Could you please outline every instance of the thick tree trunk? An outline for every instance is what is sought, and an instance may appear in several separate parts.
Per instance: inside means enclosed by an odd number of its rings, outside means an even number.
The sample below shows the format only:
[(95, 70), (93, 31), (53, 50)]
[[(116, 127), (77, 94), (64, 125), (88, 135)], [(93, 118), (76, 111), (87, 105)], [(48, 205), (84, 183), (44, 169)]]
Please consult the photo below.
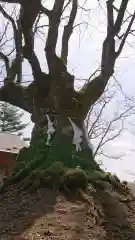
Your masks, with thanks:
[[(9, 16), (1, 6), (1, 12), (11, 23), (13, 27), (17, 54), (11, 65), (7, 56), (2, 53), (0, 54), (6, 66), (7, 76), (4, 80), (4, 85), (0, 90), (0, 100), (10, 103), (27, 111), (31, 114), (31, 118), (35, 125), (32, 133), (32, 137), (29, 149), (25, 149), (21, 151), (17, 160), (17, 166), (16, 171), (12, 180), (25, 181), (31, 184), (36, 180), (39, 181), (35, 184), (40, 186), (39, 182), (44, 182), (41, 176), (42, 181), (40, 181), (39, 172), (36, 175), (36, 169), (47, 171), (43, 173), (44, 181), (49, 167), (57, 162), (61, 162), (66, 167), (72, 169), (79, 165), (91, 177), (93, 172), (97, 175), (94, 171), (102, 172), (93, 157), (92, 152), (84, 127), (84, 120), (90, 108), (102, 94), (108, 82), (114, 71), (115, 62), (122, 50), (135, 18), (135, 13), (133, 15), (117, 52), (115, 48), (115, 37), (119, 34), (126, 9), (128, 1), (122, 1), (120, 9), (115, 22), (113, 14), (113, 1), (107, 1), (107, 35), (103, 43), (101, 63), (101, 71), (93, 80), (87, 82), (80, 92), (74, 91), (74, 77), (67, 70), (68, 43), (74, 27), (74, 23), (77, 12), (77, 0), (72, 1), (72, 8), (68, 23), (64, 28), (62, 43), (61, 58), (56, 55), (56, 48), (58, 33), (64, 6), (64, 0), (55, 0), (54, 5), (51, 11), (40, 5), (40, 1), (33, 1), (34, 6), (29, 8), (23, 1), (16, 1), (1, 0), (1, 2), (13, 2), (21, 4), (21, 9), (24, 7), (21, 22), (21, 30), (24, 36), (25, 41), (25, 45), (22, 49), (23, 58), (27, 59), (31, 67), (34, 81), (26, 87), (21, 86), (20, 82), (15, 82), (16, 77), (20, 71), (20, 65), (18, 61), (18, 55), (20, 56), (20, 47), (18, 44), (19, 39), (17, 35), (20, 32), (11, 16)], [(34, 22), (39, 12), (45, 13), (48, 17), (49, 23), (48, 34), (45, 47), (45, 51), (49, 72), (48, 74), (42, 72), (39, 61), (35, 53), (31, 35)], [(23, 182), (23, 185), (30, 185)], [(49, 177), (53, 174), (49, 172)]]
[[(9, 102), (13, 97), (13, 90), (8, 96), (8, 88), (17, 90), (19, 102), (23, 103), (24, 109), (29, 109), (28, 111), (32, 114), (31, 118), (35, 125), (33, 131), (29, 149), (20, 152), (17, 161), (17, 165), (12, 178), (11, 182), (20, 182), (21, 184), (20, 189), (32, 184), (37, 180), (36, 185), (38, 185), (45, 181), (47, 173), (53, 165), (59, 163), (63, 165), (61, 174), (65, 173), (65, 169), (73, 169), (75, 170), (78, 165), (85, 173), (88, 173), (100, 170), (99, 166), (94, 159), (92, 153), (84, 126), (84, 119), (87, 114), (83, 107), (82, 101), (82, 95), (74, 90), (74, 76), (68, 73), (66, 66), (63, 63), (55, 54), (53, 62), (54, 62), (52, 72), (48, 74), (41, 73), (39, 68), (35, 75), (35, 81), (26, 88), (16, 87), (14, 83), (8, 84), (2, 89), (2, 98), (8, 99)], [(31, 61), (35, 55), (29, 55), (27, 60)], [(36, 80), (37, 72), (40, 72), (39, 76)], [(14, 99), (14, 104), (17, 104), (18, 100)], [(43, 171), (44, 178), (40, 172), (38, 171)], [(47, 179), (52, 175), (51, 171)], [(58, 170), (55, 166), (54, 169), (60, 171), (58, 166)], [(55, 182), (56, 178), (51, 181)], [(32, 69), (35, 71), (36, 67)], [(38, 172), (36, 176), (34, 175)]]
[[(47, 145), (50, 150), (47, 158), (49, 159), (50, 157), (51, 161), (60, 161), (64, 163), (67, 167), (71, 167), (74, 168), (79, 165), (82, 169), (86, 170), (99, 170), (99, 167), (95, 160), (94, 160), (92, 151), (91, 146), (88, 139), (86, 130), (84, 126), (84, 121), (76, 118), (72, 119), (71, 119), (67, 117), (59, 116), (54, 117), (53, 115), (53, 120), (52, 122), (54, 130), (49, 141), (45, 140), (44, 144), (45, 148), (47, 143)], [(35, 138), (36, 142), (38, 138), (42, 135), (46, 136), (45, 139), (48, 138), (49, 134), (48, 133), (47, 134), (48, 130), (47, 124), (44, 128), (38, 125), (35, 125), (32, 132), (31, 144), (31, 146), (34, 141)], [(52, 116), (47, 115), (51, 121), (52, 117)], [(73, 124), (74, 126), (71, 125)]]

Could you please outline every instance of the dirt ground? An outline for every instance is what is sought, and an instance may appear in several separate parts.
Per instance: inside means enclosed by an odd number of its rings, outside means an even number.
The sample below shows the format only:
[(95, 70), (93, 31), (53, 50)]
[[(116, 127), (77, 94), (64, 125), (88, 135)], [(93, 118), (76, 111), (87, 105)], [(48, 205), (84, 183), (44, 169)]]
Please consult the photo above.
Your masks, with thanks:
[(17, 186), (12, 186), (4, 193), (0, 194), (0, 240), (52, 240), (60, 240), (64, 239), (71, 240), (112, 240), (110, 239), (119, 240), (135, 240), (135, 201), (131, 193), (126, 196), (121, 195), (109, 190), (97, 190), (94, 192), (88, 194), (89, 203), (76, 196), (72, 197), (66, 197), (59, 193), (59, 192), (46, 189), (41, 189), (33, 194), (28, 193), (18, 194)]

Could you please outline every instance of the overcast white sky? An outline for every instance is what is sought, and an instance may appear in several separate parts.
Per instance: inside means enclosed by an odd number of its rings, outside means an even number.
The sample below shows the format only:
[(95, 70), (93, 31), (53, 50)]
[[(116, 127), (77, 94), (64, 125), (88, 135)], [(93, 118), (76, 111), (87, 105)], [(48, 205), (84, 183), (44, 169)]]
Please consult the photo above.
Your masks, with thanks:
[[(80, 28), (76, 28), (70, 40), (70, 46), (68, 62), (68, 68), (70, 72), (74, 73), (76, 78), (88, 78), (95, 69), (99, 66), (101, 55), (101, 51), (102, 43), (106, 33), (105, 25), (106, 21), (106, 16), (104, 11), (105, 7), (105, 0), (99, 0), (103, 8), (99, 7), (98, 3), (99, 2), (95, 0), (91, 1), (87, 0), (87, 7), (92, 9), (90, 13), (89, 18), (84, 12), (83, 15), (78, 14), (77, 23), (84, 21), (89, 22), (89, 26), (83, 25), (82, 24)], [(135, 178), (132, 174), (125, 173), (127, 171), (135, 173), (135, 138), (129, 131), (125, 131), (120, 138), (116, 141), (112, 142), (105, 147), (105, 151), (111, 155), (118, 152), (124, 153), (125, 155), (121, 160), (107, 159), (102, 159), (104, 163), (105, 168), (109, 171), (116, 173), (121, 180), (134, 180)], [(117, 62), (115, 70), (115, 75), (117, 79), (120, 83), (122, 87), (124, 92), (129, 95), (135, 96), (135, 48), (135, 37), (130, 37), (127, 44), (125, 46), (123, 53)], [(42, 68), (46, 71), (47, 67), (44, 57), (44, 42), (39, 38), (37, 38), (36, 43), (36, 52), (41, 62)], [(26, 61), (23, 65), (24, 80), (31, 80), (30, 69)], [(30, 124), (25, 131), (25, 137), (30, 136), (33, 125), (34, 124)], [(129, 10), (133, 11), (135, 8), (135, 1), (133, 0), (129, 6)], [(29, 114), (25, 113), (25, 115), (23, 118), (24, 122), (29, 122)], [(59, 55), (60, 43), (60, 36), (59, 41), (57, 47), (57, 52)], [(108, 117), (113, 113), (114, 105), (108, 114)], [(75, 83), (80, 85), (83, 84), (83, 81), (78, 81)], [(46, 24), (47, 19), (43, 19), (44, 23)], [(117, 0), (117, 5), (121, 1)], [(122, 100), (122, 95), (120, 97)], [(82, 3), (82, 0), (79, 1)]]

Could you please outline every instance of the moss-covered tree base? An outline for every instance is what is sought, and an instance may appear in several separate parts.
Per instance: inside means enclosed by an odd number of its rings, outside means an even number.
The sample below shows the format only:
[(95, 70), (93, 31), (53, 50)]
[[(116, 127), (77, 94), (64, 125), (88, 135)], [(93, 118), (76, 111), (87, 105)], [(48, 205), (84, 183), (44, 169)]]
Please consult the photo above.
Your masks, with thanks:
[(17, 163), (13, 173), (12, 177), (5, 182), (5, 186), (8, 184), (12, 184), (17, 183), (20, 191), (28, 189), (34, 191), (41, 187), (53, 188), (68, 191), (74, 191), (78, 189), (86, 189), (89, 183), (91, 183), (97, 187), (104, 188), (105, 184), (103, 183), (107, 182), (113, 185), (115, 189), (121, 189), (122, 185), (117, 177), (109, 173), (105, 173), (99, 166), (93, 158), (91, 151), (87, 150), (81, 152), (77, 152), (72, 142), (67, 140), (67, 139), (55, 137), (51, 142), (50, 146), (46, 146), (46, 138), (43, 134), (34, 139), (31, 143), (30, 148), (23, 148), (20, 152), (17, 158)]

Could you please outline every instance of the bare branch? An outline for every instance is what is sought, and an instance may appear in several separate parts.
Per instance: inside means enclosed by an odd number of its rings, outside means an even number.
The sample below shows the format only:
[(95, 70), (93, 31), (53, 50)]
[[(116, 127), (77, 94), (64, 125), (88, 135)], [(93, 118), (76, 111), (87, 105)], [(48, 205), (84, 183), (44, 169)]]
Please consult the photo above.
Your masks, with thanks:
[(16, 75), (18, 71), (18, 61), (16, 57), (12, 62), (11, 66), (9, 68), (7, 74), (7, 76), (4, 80), (4, 85), (7, 85), (9, 83), (14, 82)]
[(32, 106), (29, 101), (28, 103), (28, 98), (26, 98), (27, 92), (27, 88), (25, 87), (23, 87), (12, 82), (13, 83), (9, 82), (11, 83), (7, 83), (9, 84), (4, 86), (0, 89), (0, 101), (4, 101), (9, 103), (15, 106), (19, 107), (24, 110), (30, 112), (28, 113), (32, 113)]
[(118, 57), (122, 51), (125, 44), (125, 42), (130, 32), (130, 30), (135, 19), (135, 11), (130, 21), (126, 31), (120, 44), (118, 51), (116, 53), (117, 58)]
[(68, 1), (63, 8), (62, 13), (64, 13), (64, 12), (68, 6), (71, 2), (71, 0), (68, 0)]
[(121, 154), (115, 155), (116, 156), (105, 154), (102, 150), (100, 154), (99, 152), (98, 155), (102, 155), (107, 158), (112, 159), (118, 160), (123, 159), (121, 158), (125, 156), (125, 154), (123, 153), (119, 153)]
[(88, 133), (89, 138), (91, 139), (93, 134), (94, 128), (96, 124), (100, 118), (105, 108), (107, 103), (105, 102), (101, 108), (97, 118), (95, 120), (92, 124), (90, 129)]
[[(90, 139), (91, 139), (91, 138), (93, 134), (94, 129), (96, 124), (101, 117), (104, 110), (107, 105), (108, 103), (109, 105), (109, 103), (112, 99), (114, 96), (115, 92), (114, 91), (111, 95), (110, 97), (109, 95), (109, 98), (104, 100), (104, 102), (101, 108), (97, 117), (93, 123), (92, 124), (90, 130), (89, 128), (89, 132), (88, 135)], [(89, 115), (88, 118), (90, 117)]]
[(51, 15), (51, 11), (46, 8), (42, 5), (41, 8), (41, 13), (43, 13), (49, 17), (50, 19)]
[[(6, 82), (10, 80), (14, 81), (16, 75), (17, 73), (18, 79), (17, 78), (18, 83), (21, 82), (21, 60), (22, 62), (21, 55), (21, 42), (22, 36), (20, 32), (20, 27), (18, 23), (18, 30), (15, 22), (13, 18), (5, 11), (1, 5), (0, 6), (0, 11), (6, 19), (10, 21), (12, 25), (13, 29), (15, 45), (16, 51), (16, 55), (15, 60), (13, 60), (12, 66), (9, 71), (9, 68), (8, 70), (8, 74), (14, 73), (13, 74), (13, 76), (9, 75), (7, 77), (5, 81), (6, 81)], [(21, 17), (21, 10), (20, 12), (20, 16), (18, 22), (19, 24)], [(15, 71), (16, 69), (16, 72), (13, 73), (13, 68), (14, 70)], [(15, 65), (16, 63), (16, 67)]]
[(41, 14), (39, 14), (36, 20), (33, 31), (33, 38), (34, 38), (38, 28), (38, 24), (40, 20)]
[(89, 13), (91, 9), (90, 8), (88, 9), (84, 8), (86, 7), (80, 6), (78, 3), (78, 8), (84, 11)]
[(86, 85), (91, 82), (92, 78), (96, 76), (95, 75), (99, 72), (100, 72), (100, 69), (98, 67), (90, 76), (88, 79), (87, 81), (86, 79), (84, 86), (83, 86), (85, 89), (85, 85)]
[(48, 66), (50, 72), (53, 72), (54, 68), (55, 54), (56, 56), (55, 50), (57, 42), (58, 32), (58, 30), (62, 13), (63, 8), (64, 4), (64, 0), (58, 1), (60, 0), (55, 0), (54, 6), (52, 10), (51, 17), (50, 19), (49, 17), (49, 26), (48, 35), (46, 43), (46, 47), (45, 48), (47, 60)]
[(23, 58), (22, 53), (22, 35), (21, 22), (23, 11), (23, 10), (22, 6), (21, 6), (19, 18), (17, 22), (18, 30), (17, 29), (18, 41), (17, 43), (19, 44), (16, 46), (16, 57), (18, 62), (18, 66), (17, 79), (17, 83), (21, 83), (22, 79), (22, 62)]
[(7, 56), (1, 52), (0, 53), (0, 58), (4, 61), (6, 69), (7, 74), (9, 70), (9, 60)]
[[(13, 60), (12, 64), (8, 73), (9, 74), (5, 80), (5, 82), (9, 81), (10, 80), (14, 81), (14, 79), (17, 73), (18, 78), (17, 81), (19, 84), (21, 81), (21, 72), (22, 58), (22, 53), (25, 58), (28, 59), (28, 60), (31, 65), (33, 71), (33, 75), (35, 80), (38, 80), (42, 73), (38, 59), (32, 47), (34, 45), (32, 42), (33, 37), (32, 39), (31, 29), (33, 25), (34, 21), (34, 17), (35, 18), (37, 13), (38, 13), (38, 9), (36, 10), (37, 12), (32, 12), (33, 9), (26, 5), (24, 7), (24, 2), (25, 1), (22, 0), (18, 1), (11, 1), (14, 3), (20, 3), (21, 5), (19, 18), (17, 22), (17, 27), (12, 17), (6, 13), (6, 12), (2, 7), (1, 5), (0, 10), (4, 16), (5, 17), (11, 22), (13, 28), (14, 36), (16, 51), (16, 58), (17, 59)], [(22, 32), (23, 32), (25, 40), (26, 47), (22, 50), (24, 51), (21, 53), (22, 45)], [(34, 11), (35, 11), (36, 5), (34, 5)], [(11, 2), (9, 1), (3, 1), (6, 2)], [(10, 75), (12, 72), (13, 76)], [(31, 15), (30, 13), (29, 11), (31, 11)], [(40, 4), (40, 0), (39, 3), (37, 4)], [(36, 2), (33, 3), (36, 4)], [(16, 72), (13, 71), (17, 70), (16, 71)], [(14, 65), (16, 64), (17, 66)]]
[[(7, 21), (7, 23), (4, 28), (3, 32), (0, 38), (0, 44), (3, 39), (5, 35), (10, 21)], [(1, 44), (1, 46), (2, 46), (2, 45)]]
[(108, 76), (109, 79), (112, 74), (113, 74), (114, 70), (114, 66), (116, 58), (115, 55), (115, 43), (114, 36), (115, 38), (114, 28), (114, 24), (113, 7), (113, 1), (109, 0), (107, 2), (107, 35), (103, 43), (102, 57), (101, 62), (101, 72), (104, 76)]
[(118, 12), (117, 18), (115, 22), (113, 33), (114, 36), (117, 36), (120, 31), (122, 24), (125, 12), (128, 4), (129, 0), (122, 0), (120, 8)]
[[(129, 107), (121, 113), (119, 114), (111, 120), (110, 121), (110, 122), (106, 124), (108, 125), (103, 128), (102, 121), (100, 125), (99, 119), (100, 121), (101, 119), (101, 115), (99, 111), (99, 114), (94, 122), (94, 125), (97, 121), (96, 129), (95, 126), (93, 125), (92, 124), (92, 128), (95, 128), (95, 129), (91, 129), (92, 135), (91, 134), (91, 139), (99, 138), (101, 140), (98, 143), (98, 144), (94, 153), (94, 156), (96, 156), (101, 148), (102, 147), (107, 143), (117, 138), (122, 133), (124, 124), (124, 119), (128, 117), (129, 116), (131, 112), (130, 111), (134, 109), (134, 106), (131, 106)], [(118, 121), (121, 121), (121, 125), (122, 124), (120, 129), (116, 131), (114, 127), (111, 126)], [(97, 132), (97, 134), (94, 133)], [(102, 113), (103, 115), (103, 110)], [(103, 106), (104, 108), (104, 105)]]
[(62, 46), (61, 57), (64, 63), (67, 64), (68, 50), (68, 46), (69, 40), (73, 30), (73, 26), (77, 12), (77, 2), (79, 1), (75, 0), (71, 0), (73, 1), (72, 6), (72, 8), (68, 23), (64, 28), (64, 31), (62, 41)]
[(14, 19), (5, 11), (1, 5), (0, 6), (0, 11), (6, 19), (10, 21), (12, 25), (13, 29), (15, 44), (17, 50), (18, 48), (18, 38), (17, 29)]
[(104, 141), (105, 138), (109, 132), (111, 126), (114, 121), (115, 123), (115, 119), (111, 121), (106, 129), (106, 131), (104, 132), (102, 137), (101, 140), (100, 140), (98, 145), (93, 155), (94, 155), (94, 158), (96, 156), (100, 148), (106, 144), (108, 142), (113, 140), (119, 136), (123, 130), (123, 120), (122, 122), (122, 126), (120, 130), (118, 130), (118, 132), (111, 137), (108, 138)]
[(31, 66), (33, 75), (35, 81), (38, 81), (42, 73), (41, 67), (38, 59), (34, 51), (30, 52), (32, 53), (26, 54), (25, 52), (23, 53), (25, 58), (27, 59)]
[(114, 22), (113, 9), (113, 1), (111, 0), (112, 1), (108, 0), (106, 3), (107, 7), (107, 24), (108, 22), (107, 31), (107, 35), (113, 34), (112, 33), (112, 31), (114, 26)]
[[(80, 96), (82, 107), (82, 115), (86, 117), (86, 114), (93, 103), (95, 103), (97, 100), (102, 94), (111, 76), (113, 75), (115, 62), (119, 54), (115, 52), (115, 36), (118, 35), (119, 31), (120, 31), (124, 16), (129, 0), (122, 0), (121, 4), (115, 23), (114, 22), (114, 15), (113, 11), (114, 7), (113, 4), (114, 0), (108, 0), (106, 4), (107, 4), (107, 35), (103, 43), (102, 55), (101, 62), (101, 74), (94, 79), (90, 82), (86, 84), (85, 85), (80, 92)], [(119, 55), (123, 47), (126, 39), (128, 35), (132, 25), (130, 21), (130, 24), (127, 29), (125, 37), (122, 42), (119, 51), (120, 49)], [(132, 21), (133, 23), (133, 18)]]
[(90, 108), (98, 99), (102, 94), (103, 93), (107, 83), (108, 79), (108, 78), (100, 74), (100, 75), (96, 77), (91, 81), (84, 85), (84, 87), (80, 90), (79, 95), (80, 93), (80, 101), (82, 105), (81, 114), (84, 118), (86, 117), (88, 112)]

